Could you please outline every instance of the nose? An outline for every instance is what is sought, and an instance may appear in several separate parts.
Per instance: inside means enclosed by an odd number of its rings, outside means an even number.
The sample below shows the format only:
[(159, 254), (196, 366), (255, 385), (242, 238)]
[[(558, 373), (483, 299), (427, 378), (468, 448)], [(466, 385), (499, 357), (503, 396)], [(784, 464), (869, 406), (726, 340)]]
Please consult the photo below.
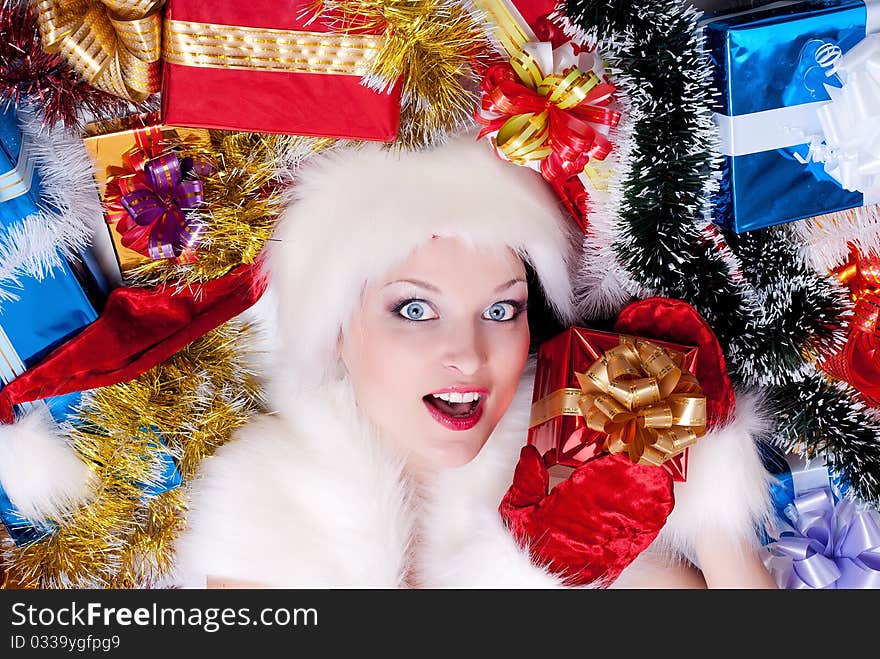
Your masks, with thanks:
[(445, 338), (442, 360), (443, 366), (462, 375), (469, 376), (477, 372), (482, 367), (486, 360), (485, 340), (481, 335), (478, 328), (470, 323), (460, 323), (450, 327)]

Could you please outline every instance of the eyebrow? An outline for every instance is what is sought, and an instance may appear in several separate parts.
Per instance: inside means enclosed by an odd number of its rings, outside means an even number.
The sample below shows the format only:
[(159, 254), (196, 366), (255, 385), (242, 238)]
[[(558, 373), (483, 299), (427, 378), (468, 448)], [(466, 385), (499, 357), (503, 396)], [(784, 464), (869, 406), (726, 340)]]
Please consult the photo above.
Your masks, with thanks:
[(521, 282), (523, 283), (527, 283), (524, 278), (513, 278), (496, 288), (494, 292), (497, 293), (501, 292), (511, 287), (516, 284)]
[[(389, 282), (382, 287), (384, 288), (399, 283), (407, 283), (427, 290), (434, 293), (441, 293), (441, 290), (437, 287), (427, 282), (421, 280), (405, 278)], [(527, 283), (524, 278), (514, 278), (497, 287), (494, 292), (498, 293), (507, 289), (520, 282)]]

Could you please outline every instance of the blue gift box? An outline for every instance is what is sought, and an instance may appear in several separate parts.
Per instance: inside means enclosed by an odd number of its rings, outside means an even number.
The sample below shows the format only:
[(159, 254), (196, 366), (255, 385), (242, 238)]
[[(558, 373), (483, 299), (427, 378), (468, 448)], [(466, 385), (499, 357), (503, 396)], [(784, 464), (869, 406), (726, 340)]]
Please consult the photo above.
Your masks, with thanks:
[[(100, 276), (91, 255), (85, 255), (81, 263), (71, 263), (63, 259), (41, 279), (28, 275), (21, 276), (11, 291), (15, 298), (0, 301), (0, 384), (9, 381), (40, 360), (50, 351), (80, 331), (97, 318), (95, 294), (104, 283), (96, 281)], [(27, 218), (41, 214), (40, 176), (34, 162), (31, 145), (19, 128), (14, 108), (10, 107), (0, 112), (0, 237)], [(73, 395), (45, 400), (57, 421), (65, 420)]]
[[(99, 296), (106, 291), (106, 284), (92, 255), (85, 252), (77, 263), (63, 260), (42, 278), (26, 275), (21, 276), (11, 292), (15, 297), (0, 301), (0, 388), (40, 361), (51, 351), (77, 334), (98, 317)], [(0, 111), (0, 238), (15, 225), (41, 212), (40, 176), (34, 162), (31, 146), (20, 130), (14, 108)], [(36, 541), (52, 532), (53, 528), (34, 525), (18, 513), (0, 484), (0, 517), (15, 542), (20, 545)], [(53, 418), (60, 423), (68, 419), (81, 398), (81, 393), (74, 393), (49, 398), (25, 406), (47, 405)], [(162, 481), (144, 486), (145, 494), (156, 494), (180, 485), (180, 474), (170, 454), (165, 462)]]
[(880, 4), (875, 0), (809, 0), (798, 2), (778, 2), (756, 8), (705, 16), (703, 23), (707, 50), (711, 58), (716, 89), (720, 92), (714, 116), (721, 138), (723, 165), (720, 189), (714, 208), (714, 221), (737, 233), (877, 202), (872, 191), (849, 191), (826, 171), (824, 164), (811, 158), (811, 147), (822, 141), (823, 134), (817, 110), (831, 100), (827, 87), (840, 88), (844, 83), (834, 69), (835, 62), (869, 35), (880, 30)]
[[(97, 318), (97, 311), (87, 292), (91, 287), (87, 281), (92, 263), (84, 264), (75, 272), (73, 265), (63, 260), (40, 280), (30, 275), (21, 276), (11, 292), (15, 298), (2, 300), (0, 304), (0, 387), (22, 373), (56, 347), (80, 331)], [(31, 143), (21, 134), (13, 107), (0, 111), (0, 236), (26, 219), (40, 214), (40, 177), (35, 165)], [(13, 539), (19, 544), (34, 541), (50, 532), (49, 528), (35, 526), (20, 516), (0, 486), (0, 517)], [(60, 422), (67, 418), (71, 408), (79, 401), (79, 394), (68, 394), (29, 405), (47, 405), (54, 418)]]
[[(815, 459), (809, 463), (802, 457), (789, 453), (782, 452), (779, 448), (762, 441), (757, 445), (765, 468), (772, 476), (769, 487), (771, 500), (777, 517), (781, 519), (786, 518), (786, 509), (791, 506), (798, 494), (814, 489), (829, 488), (836, 500), (848, 495), (850, 487), (840, 474), (830, 473), (823, 459)], [(765, 528), (762, 533), (762, 540), (765, 545), (770, 540)]]

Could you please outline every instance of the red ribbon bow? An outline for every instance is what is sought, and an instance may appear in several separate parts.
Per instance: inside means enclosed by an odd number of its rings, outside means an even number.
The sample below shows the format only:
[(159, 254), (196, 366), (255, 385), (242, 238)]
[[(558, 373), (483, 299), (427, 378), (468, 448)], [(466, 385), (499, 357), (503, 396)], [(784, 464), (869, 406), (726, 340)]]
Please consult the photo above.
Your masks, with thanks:
[(483, 113), (478, 113), (475, 119), (484, 126), (480, 138), (497, 131), (494, 144), (508, 160), (521, 165), (540, 160), (540, 172), (562, 197), (577, 219), (582, 219), (583, 187), (578, 183), (579, 193), (572, 189), (571, 181), (581, 172), (590, 160), (604, 160), (613, 147), (604, 134), (595, 128), (596, 124), (614, 127), (619, 123), (620, 113), (606, 107), (611, 101), (616, 88), (613, 84), (601, 81), (591, 70), (585, 73), (571, 66), (560, 73), (543, 74), (534, 58), (523, 51), (509, 62), (489, 67), (481, 83)]
[(872, 250), (865, 255), (851, 245), (850, 257), (847, 262), (833, 271), (839, 280), (849, 288), (854, 304), (853, 317), (849, 324), (849, 334), (843, 350), (826, 358), (821, 367), (832, 377), (846, 381), (859, 391), (867, 402), (874, 407), (880, 407), (880, 334), (877, 329), (880, 318), (880, 255)]
[[(502, 116), (490, 119), (478, 115), (478, 119), (485, 127), (480, 133), (480, 137), (501, 129), (511, 119), (524, 115), (530, 115), (546, 122), (546, 134), (540, 145), (550, 146), (550, 153), (541, 159), (541, 172), (548, 181), (576, 176), (591, 159), (604, 160), (612, 149), (610, 141), (590, 124), (601, 124), (615, 127), (619, 121), (620, 113), (602, 106), (609, 104), (616, 87), (609, 83), (600, 83), (594, 86), (577, 105), (564, 109), (550, 97), (531, 89), (523, 83), (510, 64), (496, 64), (489, 68), (481, 84), (484, 94), (482, 100), (482, 109)], [(546, 112), (546, 119), (539, 117)], [(527, 156), (522, 161), (532, 159)]]

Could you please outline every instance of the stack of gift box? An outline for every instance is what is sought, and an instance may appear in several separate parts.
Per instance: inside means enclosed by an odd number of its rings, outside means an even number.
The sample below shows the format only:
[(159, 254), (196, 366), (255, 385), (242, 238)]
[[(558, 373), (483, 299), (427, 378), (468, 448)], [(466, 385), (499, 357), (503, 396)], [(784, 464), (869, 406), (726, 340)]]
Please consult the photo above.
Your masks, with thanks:
[[(45, 273), (20, 273), (4, 287), (0, 308), (0, 382), (6, 384), (94, 320), (100, 305), (96, 282), (102, 275), (92, 267), (93, 260), (70, 261), (58, 255), (58, 265)], [(23, 223), (41, 214), (41, 177), (31, 141), (22, 133), (17, 116), (11, 107), (0, 113), (0, 242), (7, 243), (10, 235), (22, 231)], [(46, 529), (33, 526), (19, 519), (14, 507), (0, 486), (0, 518), (6, 525), (13, 538), (18, 542), (31, 541), (45, 535)], [(78, 397), (73, 394), (35, 403), (30, 406), (46, 405), (59, 423), (67, 418)]]
[[(161, 41), (160, 83), (153, 88), (161, 94), (161, 113), (129, 117), (126, 121), (87, 125), (85, 143), (95, 163), (95, 176), (106, 203), (114, 246), (123, 275), (149, 258), (181, 258), (180, 250), (148, 250), (145, 240), (138, 240), (151, 215), (133, 209), (142, 201), (135, 191), (125, 188), (125, 180), (140, 171), (151, 172), (147, 161), (160, 157), (174, 144), (181, 158), (186, 157), (186, 146), (209, 142), (209, 129), (387, 141), (397, 137), (401, 89), (396, 85), (384, 92), (373, 91), (361, 82), (379, 51), (384, 35), (362, 30), (352, 34), (335, 32), (330, 20), (312, 20), (311, 2), (293, 2), (281, 7), (271, 0), (256, 0), (246, 6), (224, 2), (209, 5), (191, 0), (169, 0), (159, 14)], [(122, 178), (123, 190), (112, 184), (113, 199), (106, 200), (107, 183)]]
[[(91, 251), (84, 250), (72, 256), (58, 252), (51, 266), (29, 268), (22, 266), (20, 272), (6, 273), (0, 304), (0, 383), (7, 384), (80, 332), (97, 318), (107, 294), (107, 280)], [(13, 238), (27, 231), (25, 224), (41, 221), (44, 213), (52, 211), (43, 190), (40, 170), (43, 163), (35, 152), (33, 141), (24, 133), (14, 108), (6, 108), (0, 115), (0, 243), (11, 246)], [(0, 485), (0, 518), (12, 538), (20, 545), (35, 541), (50, 533), (52, 528), (23, 519)], [(19, 413), (45, 406), (58, 424), (73, 421), (82, 394), (75, 392), (25, 404)], [(152, 488), (159, 491), (177, 486), (181, 477), (169, 457), (162, 484)]]

